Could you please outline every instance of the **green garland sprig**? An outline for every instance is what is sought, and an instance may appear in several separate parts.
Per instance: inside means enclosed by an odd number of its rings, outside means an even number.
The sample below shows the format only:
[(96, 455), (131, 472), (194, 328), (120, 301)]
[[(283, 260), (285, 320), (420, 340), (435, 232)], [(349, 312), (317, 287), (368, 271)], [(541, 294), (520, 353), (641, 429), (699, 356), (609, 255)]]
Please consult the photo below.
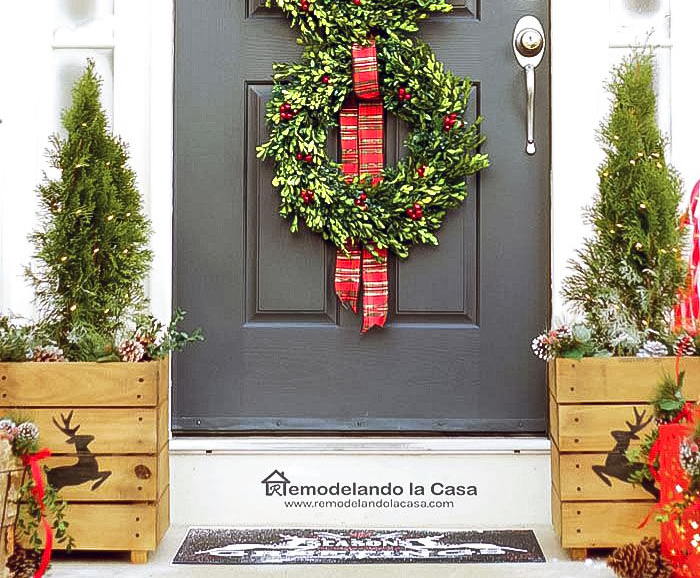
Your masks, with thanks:
[(424, 19), (432, 13), (445, 13), (452, 10), (452, 5), (445, 0), (266, 0), (266, 7), (278, 7), (290, 18), (292, 27), (300, 31), (299, 43), (306, 45), (349, 45), (354, 42), (361, 43), (366, 40), (367, 31), (380, 31), (395, 39), (418, 30), (418, 21)]
[[(379, 3), (374, 0), (362, 0), (360, 4), (319, 0), (306, 0), (307, 11), (295, 2), (268, 0), (268, 5), (277, 5), (292, 17), (292, 25), (301, 28), (300, 42), (307, 45), (300, 62), (274, 65), (274, 85), (266, 116), (270, 131), (270, 139), (258, 148), (258, 157), (276, 161), (276, 172), (272, 184), (280, 190), (281, 202), (280, 214), (291, 221), (291, 232), (298, 232), (300, 221), (342, 249), (351, 241), (394, 251), (399, 257), (407, 257), (410, 245), (418, 243), (438, 245), (436, 234), (448, 210), (458, 207), (467, 195), (465, 178), (488, 166), (488, 156), (476, 151), (486, 138), (479, 131), (480, 117), (471, 123), (464, 120), (472, 88), (471, 81), (445, 70), (428, 45), (418, 39), (405, 37), (404, 32), (416, 30), (416, 21), (432, 11), (448, 11), (451, 7), (442, 1), (400, 0)], [(382, 98), (385, 109), (407, 123), (410, 133), (405, 141), (406, 155), (393, 167), (385, 167), (381, 179), (359, 176), (348, 182), (339, 165), (327, 152), (328, 131), (338, 126), (338, 113), (353, 90), (351, 54), (352, 42), (366, 42), (370, 30), (376, 42)]]

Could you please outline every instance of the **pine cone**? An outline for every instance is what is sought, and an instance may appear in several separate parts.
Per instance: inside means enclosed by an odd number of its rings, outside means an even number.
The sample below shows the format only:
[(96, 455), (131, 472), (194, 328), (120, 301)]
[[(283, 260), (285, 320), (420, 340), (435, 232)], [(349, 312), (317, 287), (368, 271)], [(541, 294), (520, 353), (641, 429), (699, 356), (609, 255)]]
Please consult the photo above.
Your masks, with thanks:
[(38, 439), (39, 435), (39, 429), (34, 423), (30, 422), (25, 422), (17, 426), (15, 436), (19, 441), (32, 441)]
[(678, 338), (675, 342), (673, 346), (673, 351), (675, 355), (687, 356), (691, 356), (695, 355), (696, 351), (696, 347), (691, 337), (687, 335)]
[(155, 335), (146, 335), (137, 333), (134, 339), (141, 344), (144, 348), (144, 355), (142, 359), (144, 361), (149, 361), (153, 359), (148, 355), (149, 347), (155, 344), (156, 340)]
[(645, 537), (641, 542), (641, 546), (644, 547), (649, 555), (649, 560), (645, 571), (644, 578), (672, 578), (674, 571), (674, 567), (661, 556), (661, 543), (656, 537)]
[(118, 353), (121, 360), (127, 362), (138, 362), (143, 359), (145, 351), (144, 345), (140, 342), (136, 340), (125, 340), (118, 348)]
[(649, 340), (644, 343), (637, 352), (636, 357), (662, 357), (668, 355), (668, 350), (665, 344), (659, 341), (653, 340)]
[(0, 432), (1, 432), (11, 439), (14, 438), (16, 425), (11, 419), (5, 418), (0, 420)]
[(15, 544), (15, 549), (12, 555), (9, 556), (6, 565), (10, 572), (11, 578), (33, 578), (40, 563), (40, 554), (33, 550), (26, 550)]
[(545, 361), (551, 361), (555, 356), (553, 349), (550, 344), (547, 333), (543, 333), (533, 339), (531, 343), (531, 347), (534, 354), (539, 358)]
[(696, 441), (690, 439), (686, 439), (681, 442), (679, 450), (680, 463), (685, 472), (692, 478), (700, 475), (700, 449)]
[(573, 333), (571, 329), (568, 325), (562, 325), (554, 330), (552, 333), (555, 338), (561, 341), (565, 341), (569, 340), (573, 338)]
[(62, 349), (56, 346), (51, 345), (47, 346), (40, 346), (34, 349), (32, 359), (30, 360), (37, 362), (65, 362), (66, 360)]
[(646, 536), (641, 540), (640, 545), (646, 549), (648, 553), (653, 554), (651, 553), (660, 554), (661, 552), (661, 543), (658, 538)]
[(640, 544), (628, 544), (615, 550), (607, 559), (607, 565), (621, 578), (647, 578), (645, 572), (650, 559), (649, 553), (645, 547)]

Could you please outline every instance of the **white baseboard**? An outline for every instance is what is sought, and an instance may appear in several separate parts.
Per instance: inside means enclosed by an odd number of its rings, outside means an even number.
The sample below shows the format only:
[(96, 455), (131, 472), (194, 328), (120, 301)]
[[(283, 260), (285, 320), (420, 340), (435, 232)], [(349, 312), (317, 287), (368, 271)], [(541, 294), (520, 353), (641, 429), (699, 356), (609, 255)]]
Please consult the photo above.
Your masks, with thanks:
[(383, 527), (459, 528), (550, 525), (550, 483), (549, 441), (543, 438), (259, 438), (176, 438), (171, 441), (171, 516), (174, 524), (280, 527)]

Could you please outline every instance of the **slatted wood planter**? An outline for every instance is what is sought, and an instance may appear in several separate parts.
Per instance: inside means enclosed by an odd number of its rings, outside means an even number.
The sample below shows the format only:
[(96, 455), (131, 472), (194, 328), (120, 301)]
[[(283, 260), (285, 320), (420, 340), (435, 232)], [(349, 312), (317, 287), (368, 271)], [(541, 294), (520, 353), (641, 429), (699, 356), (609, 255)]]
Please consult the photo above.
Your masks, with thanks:
[[(552, 514), (555, 530), (563, 548), (568, 549), (573, 558), (585, 557), (587, 549), (616, 547), (639, 540), (646, 535), (658, 535), (658, 526), (652, 519), (646, 527), (639, 529), (639, 525), (652, 510), (656, 500), (649, 491), (626, 482), (628, 472), (624, 468), (623, 452), (631, 445), (638, 445), (652, 426), (652, 410), (648, 403), (664, 373), (673, 375), (675, 371), (675, 358), (586, 358), (581, 360), (557, 359), (549, 363), (549, 426), (552, 445), (551, 463), (552, 479)], [(700, 358), (684, 357), (681, 366), (686, 372), (684, 392), (687, 399), (698, 399), (700, 395)]]
[(155, 550), (169, 525), (168, 394), (168, 359), (153, 362), (135, 363), (0, 363), (0, 413), (13, 412), (34, 421), (40, 428), (42, 443), (52, 451), (47, 477), (69, 504), (67, 517), (77, 550), (130, 551), (132, 562), (145, 562), (149, 551)]

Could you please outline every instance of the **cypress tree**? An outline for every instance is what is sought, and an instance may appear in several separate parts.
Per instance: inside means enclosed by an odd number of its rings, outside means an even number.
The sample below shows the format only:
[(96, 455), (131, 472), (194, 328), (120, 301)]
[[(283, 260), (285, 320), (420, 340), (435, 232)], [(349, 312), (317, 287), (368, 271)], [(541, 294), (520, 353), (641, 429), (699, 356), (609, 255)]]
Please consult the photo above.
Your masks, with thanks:
[(62, 122), (66, 136), (52, 135), (48, 152), (51, 165), (61, 173), (57, 178), (46, 178), (38, 188), (41, 227), (29, 236), (34, 245), (36, 266), (26, 272), (35, 289), (36, 301), (56, 343), (70, 350), (70, 335), (73, 330), (88, 331), (111, 337), (132, 313), (142, 310), (145, 304), (143, 281), (149, 270), (152, 257), (148, 244), (151, 230), (149, 220), (143, 215), (139, 191), (136, 187), (135, 174), (128, 166), (129, 157), (125, 143), (111, 134), (105, 113), (100, 106), (101, 79), (96, 75), (94, 61), (88, 60), (85, 72), (72, 89), (72, 106), (62, 112)]
[(586, 211), (594, 233), (578, 253), (578, 260), (571, 262), (573, 273), (564, 282), (564, 296), (583, 312), (598, 344), (617, 353), (632, 353), (646, 336), (669, 334), (671, 310), (678, 290), (684, 283), (687, 267), (682, 256), (683, 234), (679, 227), (679, 206), (682, 196), (682, 185), (677, 172), (666, 162), (664, 151), (665, 141), (658, 128), (656, 118), (656, 98), (653, 86), (653, 60), (648, 50), (632, 54), (615, 67), (607, 88), (612, 97), (609, 117), (601, 124), (598, 135), (606, 157), (598, 169), (599, 186), (593, 205)]

